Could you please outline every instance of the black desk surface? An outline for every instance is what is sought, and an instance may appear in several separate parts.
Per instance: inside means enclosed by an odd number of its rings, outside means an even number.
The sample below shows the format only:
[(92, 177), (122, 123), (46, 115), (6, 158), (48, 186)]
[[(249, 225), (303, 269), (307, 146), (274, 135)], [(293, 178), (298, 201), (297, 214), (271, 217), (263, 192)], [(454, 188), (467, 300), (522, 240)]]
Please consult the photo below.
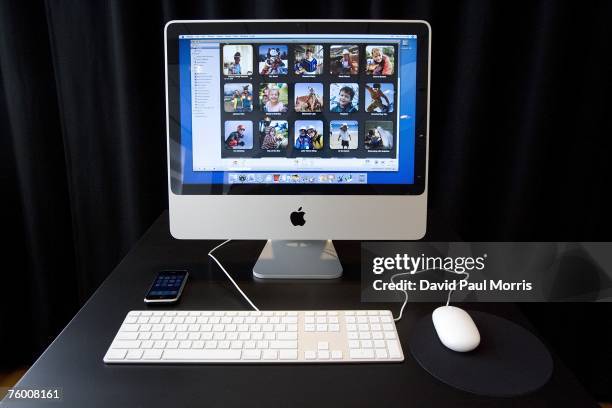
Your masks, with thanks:
[[(533, 394), (515, 399), (500, 399), (480, 397), (453, 389), (430, 376), (411, 357), (406, 342), (415, 320), (434, 309), (432, 304), (414, 303), (408, 305), (397, 327), (407, 359), (399, 364), (283, 365), (113, 365), (105, 365), (102, 359), (120, 324), (129, 310), (146, 308), (142, 299), (157, 271), (164, 268), (186, 268), (192, 273), (179, 305), (165, 308), (212, 310), (244, 310), (249, 307), (217, 267), (205, 256), (216, 241), (176, 241), (170, 236), (166, 211), (151, 227), (16, 386), (23, 388), (62, 387), (62, 401), (29, 403), (23, 401), (0, 404), (4, 406), (97, 407), (277, 407), (359, 407), (363, 406), (402, 407), (595, 407), (596, 403), (556, 357), (553, 377), (545, 387)], [(255, 303), (263, 310), (391, 308), (396, 314), (400, 304), (360, 304), (359, 242), (335, 242), (345, 270), (343, 278), (330, 282), (255, 282), (251, 276), (251, 269), (264, 243), (260, 241), (235, 241), (218, 250), (217, 255)], [(528, 327), (527, 322), (513, 304), (473, 304), (466, 307), (488, 311), (508, 318)]]

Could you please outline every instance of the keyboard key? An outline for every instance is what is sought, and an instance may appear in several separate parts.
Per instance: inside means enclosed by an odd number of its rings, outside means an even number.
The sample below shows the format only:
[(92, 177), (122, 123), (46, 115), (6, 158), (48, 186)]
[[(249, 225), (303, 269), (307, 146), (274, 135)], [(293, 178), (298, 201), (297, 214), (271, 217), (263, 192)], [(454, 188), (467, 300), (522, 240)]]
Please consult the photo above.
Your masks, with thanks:
[(326, 341), (319, 341), (317, 347), (318, 350), (329, 350), (329, 343)]
[(128, 350), (126, 357), (126, 359), (131, 360), (138, 360), (142, 357), (144, 350), (139, 349), (135, 349), (133, 350)]
[(317, 356), (319, 360), (326, 360), (330, 358), (330, 352), (327, 350), (319, 350), (318, 352), (318, 356)]
[(281, 333), (277, 333), (276, 338), (279, 340), (297, 340), (298, 338), (298, 336), (296, 332), (279, 332)]
[(253, 349), (245, 349), (247, 350), (243, 350), (242, 357), (243, 359), (248, 360), (257, 360), (261, 359), (261, 350)]
[(277, 360), (278, 358), (278, 352), (275, 350), (265, 350), (264, 349), (262, 358), (265, 360)]
[(388, 357), (387, 351), (384, 349), (377, 349), (379, 348), (375, 349), (376, 358), (379, 359), (387, 359)]
[(228, 349), (224, 350), (220, 349), (178, 349), (174, 350), (165, 350), (163, 353), (163, 360), (237, 360), (241, 358), (241, 350)]
[(123, 349), (111, 349), (107, 352), (106, 356), (106, 360), (123, 360), (127, 353), (127, 350)]
[(298, 356), (298, 351), (296, 350), (280, 350), (279, 353), (279, 359), (282, 360), (297, 360)]
[(139, 333), (138, 334), (138, 339), (141, 340), (149, 340), (151, 338), (151, 334), (153, 333), (147, 332), (141, 332)]
[(317, 355), (317, 353), (313, 350), (307, 350), (309, 351), (305, 351), (304, 356), (305, 359), (308, 360), (312, 360), (316, 359)]
[(331, 359), (335, 360), (339, 360), (343, 358), (343, 354), (342, 351), (338, 350), (333, 350), (331, 353)]
[(113, 342), (112, 348), (121, 349), (136, 349), (140, 347), (141, 343), (141, 341), (137, 340), (117, 340)]
[(398, 341), (394, 340), (387, 340), (387, 347), (391, 358), (401, 358), (401, 350)]
[(395, 339), (396, 337), (395, 332), (390, 331), (388, 332), (384, 332), (385, 338), (386, 339)]
[(116, 339), (117, 340), (134, 340), (138, 339), (139, 335), (139, 333), (137, 332), (121, 332), (117, 334)]
[(373, 359), (375, 355), (373, 349), (351, 349), (349, 353), (351, 359)]
[(275, 349), (297, 349), (297, 341), (270, 341), (270, 348)]
[(143, 360), (160, 360), (164, 351), (159, 349), (148, 349), (150, 350), (145, 350), (142, 357)]

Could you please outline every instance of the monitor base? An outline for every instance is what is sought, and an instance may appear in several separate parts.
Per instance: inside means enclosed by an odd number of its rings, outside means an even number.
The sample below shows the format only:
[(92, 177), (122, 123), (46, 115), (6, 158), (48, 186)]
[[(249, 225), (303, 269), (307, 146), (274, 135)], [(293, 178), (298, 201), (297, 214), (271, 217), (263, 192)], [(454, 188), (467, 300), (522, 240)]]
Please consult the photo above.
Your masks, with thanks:
[(323, 241), (286, 241), (268, 240), (259, 257), (253, 269), (254, 277), (262, 279), (330, 279), (339, 278), (342, 274), (342, 267), (335, 249), (331, 240)]

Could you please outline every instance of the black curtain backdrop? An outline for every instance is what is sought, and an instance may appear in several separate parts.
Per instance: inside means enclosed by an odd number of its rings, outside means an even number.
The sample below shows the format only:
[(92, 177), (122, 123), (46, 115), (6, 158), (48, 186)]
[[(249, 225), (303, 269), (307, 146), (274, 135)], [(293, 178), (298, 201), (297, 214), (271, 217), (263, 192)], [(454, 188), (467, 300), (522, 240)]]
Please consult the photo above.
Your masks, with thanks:
[[(611, 153), (610, 99), (612, 68), (612, 9), (610, 1), (326, 1), (317, 2), (263, 1), (116, 1), (0, 0), (0, 119), (5, 237), (0, 320), (0, 349), (0, 365), (29, 364), (47, 346), (162, 210), (167, 207), (163, 71), (163, 23), (173, 19), (305, 18), (427, 19), (433, 27), (430, 162), (429, 183), (431, 208), (465, 240), (534, 241), (609, 241), (612, 224), (610, 193)], [(522, 306), (548, 340), (595, 394), (610, 398), (611, 339), (604, 330), (610, 321), (610, 307), (602, 304), (557, 305), (537, 304)]]

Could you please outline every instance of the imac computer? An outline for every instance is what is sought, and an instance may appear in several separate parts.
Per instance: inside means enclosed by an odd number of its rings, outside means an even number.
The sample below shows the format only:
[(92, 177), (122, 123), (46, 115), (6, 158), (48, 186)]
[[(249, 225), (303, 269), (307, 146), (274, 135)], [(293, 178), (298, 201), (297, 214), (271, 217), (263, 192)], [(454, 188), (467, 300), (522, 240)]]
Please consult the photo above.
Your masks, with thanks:
[(416, 240), (426, 232), (430, 54), (430, 26), (424, 21), (334, 20), (255, 20), (209, 21), (171, 21), (165, 27), (166, 84), (170, 231), (176, 239), (268, 239), (253, 272), (257, 278), (335, 278), (342, 272), (331, 240)]

